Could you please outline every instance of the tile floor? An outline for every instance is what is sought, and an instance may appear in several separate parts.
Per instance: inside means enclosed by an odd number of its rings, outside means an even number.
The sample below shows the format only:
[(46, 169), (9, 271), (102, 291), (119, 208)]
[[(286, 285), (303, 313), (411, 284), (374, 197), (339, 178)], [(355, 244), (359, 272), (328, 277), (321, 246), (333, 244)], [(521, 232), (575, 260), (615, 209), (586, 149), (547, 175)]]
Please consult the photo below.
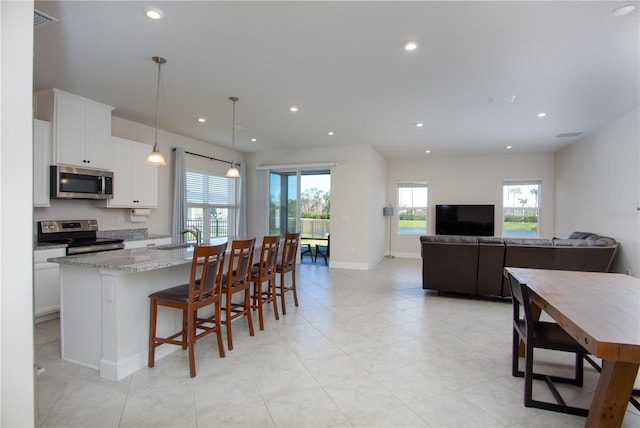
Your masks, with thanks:
[[(37, 377), (38, 427), (464, 427), (581, 427), (586, 419), (522, 406), (523, 380), (510, 375), (511, 305), (503, 302), (444, 297), (421, 290), (421, 262), (417, 259), (386, 259), (369, 271), (329, 269), (322, 264), (303, 263), (299, 270), (299, 308), (294, 308), (289, 295), (288, 314), (276, 322), (271, 311), (266, 312), (264, 332), (256, 327), (256, 336), (250, 337), (243, 319), (234, 324), (234, 350), (219, 359), (213, 335), (197, 344), (197, 378), (190, 379), (186, 352), (177, 351), (158, 361), (153, 369), (145, 368), (118, 382), (101, 379), (95, 370), (60, 361), (59, 329), (57, 320), (36, 324), (36, 362), (46, 370)], [(564, 397), (576, 405), (589, 406), (598, 375), (589, 365), (585, 366), (585, 387), (559, 387)], [(572, 357), (539, 351), (536, 355), (550, 370), (570, 374)], [(640, 427), (640, 412), (629, 405), (623, 426)], [(546, 386), (535, 384), (534, 397), (550, 399)]]

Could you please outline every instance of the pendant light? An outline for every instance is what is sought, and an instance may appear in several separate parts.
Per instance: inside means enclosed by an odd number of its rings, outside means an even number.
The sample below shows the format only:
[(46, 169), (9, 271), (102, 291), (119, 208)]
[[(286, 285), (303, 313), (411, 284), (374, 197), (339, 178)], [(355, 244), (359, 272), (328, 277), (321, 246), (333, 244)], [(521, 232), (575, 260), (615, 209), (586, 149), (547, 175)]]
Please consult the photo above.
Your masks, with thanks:
[(235, 178), (239, 178), (240, 174), (238, 169), (234, 161), (235, 143), (235, 128), (236, 124), (235, 119), (235, 108), (236, 102), (240, 99), (237, 97), (228, 97), (233, 103), (232, 126), (232, 159), (231, 164), (229, 168), (226, 173), (226, 177)]
[(157, 88), (156, 92), (155, 115), (155, 136), (153, 150), (147, 157), (145, 161), (146, 164), (157, 165), (167, 165), (164, 158), (160, 151), (158, 143), (158, 103), (160, 86), (160, 82), (161, 66), (167, 62), (166, 58), (155, 56), (151, 58), (158, 66)]

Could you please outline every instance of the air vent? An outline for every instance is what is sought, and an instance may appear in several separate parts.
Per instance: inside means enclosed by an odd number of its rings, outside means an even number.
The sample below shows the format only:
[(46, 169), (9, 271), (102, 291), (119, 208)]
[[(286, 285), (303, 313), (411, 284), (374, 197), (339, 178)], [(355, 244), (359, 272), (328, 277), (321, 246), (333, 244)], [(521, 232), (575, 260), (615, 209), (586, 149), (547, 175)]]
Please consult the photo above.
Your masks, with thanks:
[(560, 138), (569, 137), (576, 137), (582, 135), (582, 132), (572, 132), (570, 133), (562, 133), (557, 135), (556, 137)]
[(60, 21), (57, 19), (52, 17), (40, 11), (34, 9), (34, 29), (40, 29)]

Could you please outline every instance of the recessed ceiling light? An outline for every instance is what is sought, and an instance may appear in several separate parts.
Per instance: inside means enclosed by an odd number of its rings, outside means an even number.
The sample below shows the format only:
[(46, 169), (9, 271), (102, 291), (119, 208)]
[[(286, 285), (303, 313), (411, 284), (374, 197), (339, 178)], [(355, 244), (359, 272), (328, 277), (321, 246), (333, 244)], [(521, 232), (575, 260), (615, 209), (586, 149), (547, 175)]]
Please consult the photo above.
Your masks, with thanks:
[(298, 107), (294, 106), (293, 106), (289, 108), (290, 112), (298, 112)]
[(329, 131), (328, 134), (330, 136), (331, 136), (335, 135), (333, 131)]
[(426, 155), (427, 154), (431, 153), (431, 151), (429, 150), (425, 150)]
[(417, 123), (414, 124), (414, 126), (419, 128), (424, 126), (423, 123), (419, 122)]
[(417, 44), (414, 42), (409, 42), (405, 44), (404, 49), (407, 51), (413, 51), (417, 49)]
[(627, 4), (615, 8), (611, 11), (611, 15), (616, 16), (622, 16), (626, 15), (630, 13), (635, 9), (635, 5), (631, 4)]
[(508, 150), (512, 149), (512, 146), (508, 145), (509, 146), (506, 146), (507, 151)]
[(537, 114), (538, 119), (539, 118), (542, 118), (547, 116), (547, 113), (545, 112), (541, 112)]
[(202, 117), (200, 117), (196, 120), (200, 123), (204, 123), (206, 122), (206, 118)]
[(255, 138), (251, 138), (251, 142), (257, 142), (257, 139)]
[(145, 15), (149, 18), (154, 20), (158, 20), (162, 19), (163, 15), (162, 11), (156, 8), (149, 8), (145, 9)]

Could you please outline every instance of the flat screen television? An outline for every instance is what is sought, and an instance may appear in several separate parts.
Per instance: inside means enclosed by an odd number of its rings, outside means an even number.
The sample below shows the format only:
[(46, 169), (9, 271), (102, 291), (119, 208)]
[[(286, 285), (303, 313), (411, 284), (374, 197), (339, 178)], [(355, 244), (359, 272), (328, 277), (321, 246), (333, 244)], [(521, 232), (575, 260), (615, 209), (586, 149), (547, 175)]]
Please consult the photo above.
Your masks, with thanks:
[(494, 236), (494, 205), (446, 205), (436, 205), (436, 235), (488, 236)]

